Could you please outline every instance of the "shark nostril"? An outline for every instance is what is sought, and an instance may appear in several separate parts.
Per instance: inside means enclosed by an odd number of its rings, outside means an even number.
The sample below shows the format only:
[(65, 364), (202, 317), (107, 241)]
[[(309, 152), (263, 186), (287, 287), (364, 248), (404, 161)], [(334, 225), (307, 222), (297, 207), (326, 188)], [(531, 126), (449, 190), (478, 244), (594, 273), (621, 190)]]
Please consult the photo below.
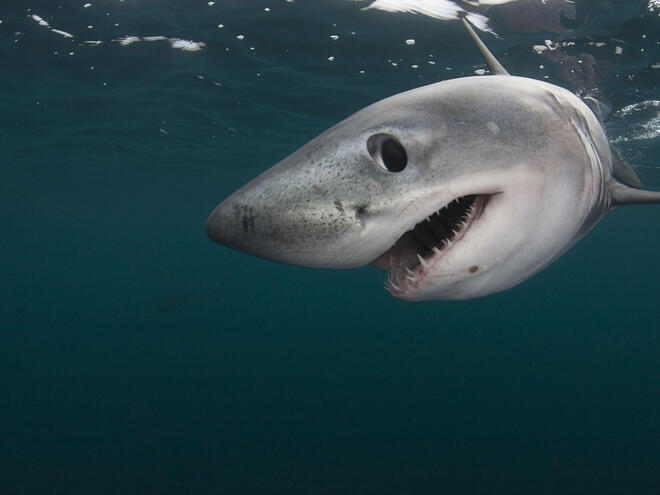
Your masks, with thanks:
[(363, 226), (364, 226), (364, 221), (363, 216), (365, 215), (366, 211), (366, 207), (364, 206), (358, 206), (355, 211), (355, 217), (358, 222)]
[(367, 150), (374, 161), (386, 171), (396, 173), (401, 172), (406, 168), (408, 159), (406, 151), (402, 144), (393, 136), (382, 133), (378, 133), (369, 137), (367, 141)]

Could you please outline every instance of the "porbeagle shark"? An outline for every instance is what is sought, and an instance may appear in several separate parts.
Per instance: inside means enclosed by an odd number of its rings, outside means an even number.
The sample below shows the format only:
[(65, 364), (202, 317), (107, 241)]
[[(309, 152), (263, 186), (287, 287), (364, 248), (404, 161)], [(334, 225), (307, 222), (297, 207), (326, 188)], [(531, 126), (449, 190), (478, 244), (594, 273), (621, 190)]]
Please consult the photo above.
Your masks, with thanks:
[(407, 301), (472, 299), (505, 290), (524, 281), (557, 259), (598, 223), (614, 206), (660, 202), (660, 192), (644, 191), (635, 172), (609, 143), (594, 102), (585, 102), (567, 90), (545, 82), (509, 75), (464, 19), (465, 24), (493, 75), (457, 78), (407, 91), (374, 103), (326, 131), (231, 195), (215, 208), (206, 222), (206, 233), (215, 242), (262, 258), (309, 267), (344, 269), (372, 264), (390, 272), (386, 287), (393, 296)]

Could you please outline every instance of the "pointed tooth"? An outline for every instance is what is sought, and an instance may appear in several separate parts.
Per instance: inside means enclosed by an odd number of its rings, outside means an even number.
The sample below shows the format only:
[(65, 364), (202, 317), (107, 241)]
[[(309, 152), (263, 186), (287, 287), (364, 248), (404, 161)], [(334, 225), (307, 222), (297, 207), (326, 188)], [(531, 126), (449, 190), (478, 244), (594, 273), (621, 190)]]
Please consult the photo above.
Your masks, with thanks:
[(394, 282), (390, 282), (391, 287), (393, 287), (396, 291), (400, 290), (400, 289)]
[(436, 254), (440, 254), (441, 253), (440, 249), (436, 246), (433, 248), (433, 252)]
[(406, 275), (406, 277), (409, 281), (414, 282), (416, 281), (416, 278), (412, 276), (408, 275)]
[(423, 267), (428, 268), (429, 265), (428, 264), (420, 254), (417, 254), (418, 259), (420, 263)]
[(405, 271), (406, 271), (408, 275), (414, 275), (414, 272), (410, 269), (407, 267), (405, 267)]

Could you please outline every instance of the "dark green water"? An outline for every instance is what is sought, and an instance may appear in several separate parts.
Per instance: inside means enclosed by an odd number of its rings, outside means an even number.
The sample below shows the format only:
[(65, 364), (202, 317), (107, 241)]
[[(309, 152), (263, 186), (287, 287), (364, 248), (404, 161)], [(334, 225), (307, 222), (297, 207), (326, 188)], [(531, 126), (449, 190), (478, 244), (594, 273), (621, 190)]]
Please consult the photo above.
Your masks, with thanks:
[[(213, 245), (204, 235), (205, 218), (217, 203), (249, 179), (337, 121), (368, 104), (396, 92), (446, 78), (472, 74), (482, 61), (457, 22), (442, 22), (421, 16), (362, 11), (352, 2), (218, 0), (212, 7), (205, 2), (111, 0), (91, 2), (4, 2), (0, 8), (0, 228), (0, 493), (5, 494), (591, 494), (660, 494), (660, 206), (631, 207), (613, 212), (584, 240), (544, 272), (513, 290), (480, 300), (458, 303), (402, 303), (381, 289), (384, 273), (372, 268), (340, 272), (309, 270), (270, 263)], [(607, 126), (648, 187), (660, 189), (659, 93), (659, 13), (643, 10), (594, 39), (609, 43), (600, 51), (583, 40), (572, 50), (589, 49), (609, 66), (600, 91), (612, 109)], [(512, 72), (569, 86), (557, 67), (529, 49), (553, 34), (511, 32), (485, 38)], [(160, 36), (205, 42), (200, 51), (181, 51), (165, 40), (120, 44), (125, 35)], [(26, 16), (34, 14), (73, 38), (66, 37)]]

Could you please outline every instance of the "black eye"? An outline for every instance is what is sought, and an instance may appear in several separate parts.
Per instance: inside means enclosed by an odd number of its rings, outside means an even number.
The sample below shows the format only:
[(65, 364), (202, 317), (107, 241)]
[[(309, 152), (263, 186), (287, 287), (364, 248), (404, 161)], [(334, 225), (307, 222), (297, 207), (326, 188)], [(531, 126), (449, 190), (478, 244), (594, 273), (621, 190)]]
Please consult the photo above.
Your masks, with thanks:
[(388, 134), (378, 133), (369, 137), (367, 141), (367, 149), (373, 160), (379, 165), (387, 171), (397, 173), (403, 171), (407, 164), (407, 154), (405, 148), (395, 137)]

